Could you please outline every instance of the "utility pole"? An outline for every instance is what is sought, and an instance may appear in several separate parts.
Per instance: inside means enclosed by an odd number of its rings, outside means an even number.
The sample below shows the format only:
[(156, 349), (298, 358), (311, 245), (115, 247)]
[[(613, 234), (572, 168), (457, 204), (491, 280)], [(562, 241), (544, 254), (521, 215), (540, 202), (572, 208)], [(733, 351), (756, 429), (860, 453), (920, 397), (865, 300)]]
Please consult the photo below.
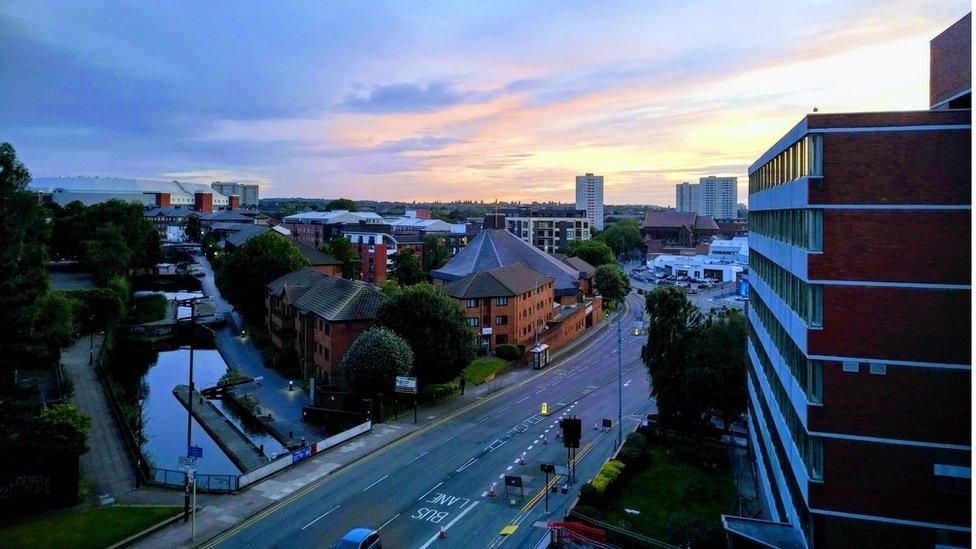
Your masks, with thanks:
[[(187, 428), (187, 453), (189, 453), (189, 449), (192, 444), (192, 415), (194, 384), (193, 366), (195, 327), (195, 300), (190, 300), (190, 307), (191, 311), (190, 322), (191, 327), (189, 353), (189, 382), (188, 405)], [(190, 475), (187, 471), (185, 479), (184, 508), (184, 522), (188, 522), (190, 509)]]
[(617, 448), (622, 444), (622, 356), (621, 358), (622, 350), (621, 319), (623, 307), (623, 302), (626, 298), (626, 296), (621, 301), (617, 313), (617, 329), (618, 343), (617, 352), (618, 394), (618, 433)]

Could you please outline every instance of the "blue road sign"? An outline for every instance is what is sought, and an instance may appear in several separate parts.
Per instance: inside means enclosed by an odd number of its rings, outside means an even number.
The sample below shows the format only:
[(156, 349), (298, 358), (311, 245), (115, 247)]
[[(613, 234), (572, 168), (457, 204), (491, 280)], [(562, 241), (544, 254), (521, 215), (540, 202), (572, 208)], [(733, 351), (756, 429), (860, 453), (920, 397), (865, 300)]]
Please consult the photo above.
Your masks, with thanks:
[(187, 453), (187, 457), (203, 458), (203, 451), (202, 447), (196, 446), (188, 446)]
[(292, 453), (292, 462), (296, 463), (305, 459), (309, 458), (311, 455), (311, 447), (304, 447)]

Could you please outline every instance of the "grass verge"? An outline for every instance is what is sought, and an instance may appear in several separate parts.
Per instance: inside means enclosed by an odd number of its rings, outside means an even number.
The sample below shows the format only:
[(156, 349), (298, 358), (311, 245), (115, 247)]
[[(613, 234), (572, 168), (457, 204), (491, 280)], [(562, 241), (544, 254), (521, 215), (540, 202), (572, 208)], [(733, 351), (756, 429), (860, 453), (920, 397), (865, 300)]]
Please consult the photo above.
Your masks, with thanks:
[(463, 377), (470, 383), (478, 384), (482, 383), (491, 375), (497, 372), (509, 363), (506, 360), (494, 357), (479, 357), (472, 361), (462, 372)]
[(182, 507), (164, 506), (111, 506), (4, 527), (0, 531), (0, 538), (4, 547), (11, 548), (65, 547), (94, 549), (107, 547), (177, 514), (182, 511)]

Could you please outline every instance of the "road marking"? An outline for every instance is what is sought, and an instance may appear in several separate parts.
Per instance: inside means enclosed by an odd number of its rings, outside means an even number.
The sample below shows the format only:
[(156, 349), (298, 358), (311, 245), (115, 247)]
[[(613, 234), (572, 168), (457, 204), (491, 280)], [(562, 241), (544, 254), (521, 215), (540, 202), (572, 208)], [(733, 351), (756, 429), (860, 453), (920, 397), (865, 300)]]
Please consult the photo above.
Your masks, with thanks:
[(623, 383), (623, 387), (628, 387), (632, 380), (627, 380), (627, 381)]
[(404, 464), (404, 466), (409, 465), (418, 460), (429, 453), (429, 451), (426, 451)]
[(340, 507), (340, 505), (337, 505), (331, 509), (310, 522), (301, 528), (303, 531), (309, 527), (313, 524), (326, 516), (334, 511)]
[(531, 446), (528, 446), (527, 450), (532, 450), (534, 446), (533, 445), (529, 445)]
[(460, 435), (461, 434), (460, 432), (448, 438), (443, 440), (440, 444), (443, 444), (452, 440)]
[[(459, 520), (477, 505), (480, 501), (474, 501), (470, 506), (466, 508), (462, 511), (453, 519), (449, 523), (443, 527), (444, 532), (449, 529)], [(425, 544), (420, 547), (420, 549), (425, 549), (435, 542), (438, 538), (439, 532), (433, 535)]]
[(513, 468), (513, 466), (511, 465), (509, 465), (506, 470), (509, 471), (511, 471)]
[(533, 394), (538, 395), (545, 391), (545, 388), (543, 388)]
[(443, 480), (442, 482), (440, 482), (432, 488), (427, 492), (418, 498), (418, 502), (422, 500), (428, 495), (441, 485), (443, 484)]
[(385, 479), (390, 475), (388, 474), (387, 474), (365, 488), (364, 488), (363, 492), (367, 491), (369, 489)]
[(483, 492), (482, 492), (481, 496), (482, 498), (486, 496), (488, 492), (489, 491), (485, 491)]
[(473, 425), (478, 425), (490, 419), (490, 416), (488, 416), (474, 423)]
[(471, 459), (455, 471), (457, 472), (461, 472), (468, 467), (477, 461), (477, 459), (475, 458), (471, 458)]
[(524, 398), (516, 402), (515, 404), (519, 404), (527, 400), (532, 397), (527, 396), (527, 397)]
[(381, 530), (387, 525), (399, 516), (400, 516), (400, 512), (392, 517), (377, 529), (377, 532)]

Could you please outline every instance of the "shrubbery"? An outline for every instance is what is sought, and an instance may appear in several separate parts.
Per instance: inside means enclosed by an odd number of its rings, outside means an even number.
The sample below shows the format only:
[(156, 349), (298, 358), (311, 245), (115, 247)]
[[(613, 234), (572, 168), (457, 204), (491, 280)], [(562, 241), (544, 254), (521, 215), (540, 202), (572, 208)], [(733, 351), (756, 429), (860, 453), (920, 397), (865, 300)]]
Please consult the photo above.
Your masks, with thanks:
[(422, 390), (422, 393), (425, 399), (431, 399), (435, 400), (446, 396), (450, 396), (459, 392), (459, 387), (458, 382), (446, 382), (448, 383), (426, 385)]
[(628, 435), (618, 454), (618, 458), (629, 467), (634, 467), (642, 462), (644, 458), (646, 448), (648, 443), (645, 436), (636, 432), (628, 434)]
[(512, 344), (503, 344), (495, 347), (494, 354), (499, 358), (507, 360), (516, 360), (521, 359), (524, 354), (524, 346), (520, 346)]

